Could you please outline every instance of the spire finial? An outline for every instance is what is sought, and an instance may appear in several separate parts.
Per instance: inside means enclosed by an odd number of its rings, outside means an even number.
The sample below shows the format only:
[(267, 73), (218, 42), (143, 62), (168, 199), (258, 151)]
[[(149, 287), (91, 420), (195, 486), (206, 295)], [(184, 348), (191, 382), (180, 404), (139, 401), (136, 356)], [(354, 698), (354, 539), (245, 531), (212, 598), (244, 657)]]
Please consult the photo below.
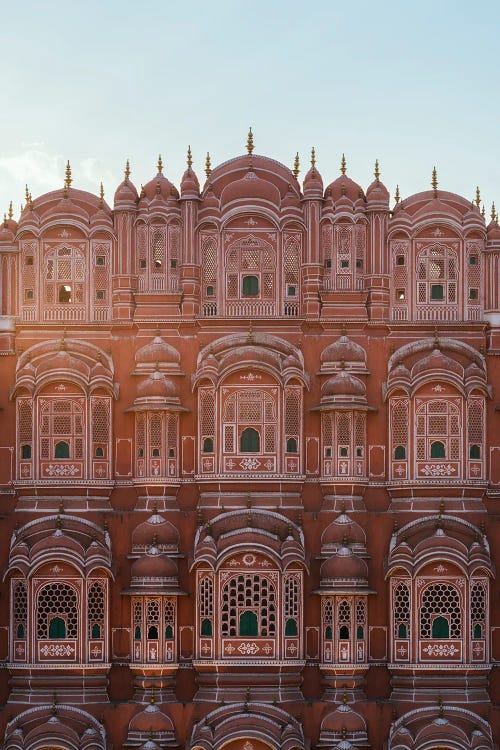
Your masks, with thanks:
[(343, 152), (342, 157), (340, 170), (343, 175), (347, 174), (346, 173), (346, 162), (345, 155)]
[(481, 214), (484, 219), (485, 216), (485, 209), (484, 202), (482, 205)]
[(4, 228), (7, 228), (8, 224), (7, 223), (7, 215), (8, 214), (4, 213), (4, 217), (3, 224)]
[(27, 183), (25, 186), (25, 193), (26, 203), (29, 203), (29, 195), (30, 195)]
[(100, 196), (99, 207), (102, 208), (103, 208), (104, 202), (104, 191), (103, 184), (101, 181), (100, 186)]
[(191, 150), (190, 145), (188, 145), (187, 156), (187, 164), (188, 170), (191, 170), (192, 164), (192, 154)]
[(494, 221), (496, 217), (496, 209), (494, 201), (492, 204), (491, 211), (491, 217), (492, 221)]
[(12, 200), (11, 200), (9, 205), (8, 216), (11, 221), (13, 217), (13, 205)]
[(346, 705), (347, 703), (348, 698), (347, 696), (347, 692), (344, 688), (342, 699), (343, 704)]
[(155, 704), (155, 697), (154, 686), (152, 686), (151, 689), (150, 704), (153, 705)]
[(207, 151), (205, 166), (205, 171), (207, 178), (209, 177), (212, 171), (211, 166), (211, 160), (209, 152)]
[(294, 163), (293, 173), (296, 179), (298, 178), (298, 175), (300, 171), (300, 165), (299, 154), (300, 153), (296, 152)]
[(434, 165), (432, 172), (432, 176), (431, 185), (433, 189), (435, 199), (437, 196), (438, 183), (436, 167)]
[(249, 129), (246, 146), (248, 154), (250, 155), (253, 153), (254, 147), (252, 128), (250, 127)]
[(72, 181), (72, 177), (71, 166), (69, 160), (67, 162), (65, 173), (65, 185), (66, 189), (69, 189), (71, 185)]
[(481, 202), (481, 198), (480, 189), (478, 185), (476, 188), (475, 203), (478, 208), (480, 207)]
[(56, 716), (57, 712), (57, 696), (55, 692), (54, 691), (52, 699), (51, 712), (52, 716)]
[(157, 165), (158, 173), (162, 173), (163, 168), (163, 164), (161, 154), (159, 154), (158, 159)]
[(397, 185), (396, 188), (395, 194), (395, 198), (396, 204), (399, 204), (400, 200), (400, 192), (399, 185)]
[(377, 182), (378, 184), (380, 176), (379, 162), (377, 158), (375, 162), (374, 175)]
[(315, 154), (315, 149), (316, 148), (312, 147), (311, 152), (311, 166), (314, 173), (315, 170), (316, 159)]
[(127, 159), (124, 173), (125, 179), (125, 181), (127, 184), (131, 173), (129, 159)]

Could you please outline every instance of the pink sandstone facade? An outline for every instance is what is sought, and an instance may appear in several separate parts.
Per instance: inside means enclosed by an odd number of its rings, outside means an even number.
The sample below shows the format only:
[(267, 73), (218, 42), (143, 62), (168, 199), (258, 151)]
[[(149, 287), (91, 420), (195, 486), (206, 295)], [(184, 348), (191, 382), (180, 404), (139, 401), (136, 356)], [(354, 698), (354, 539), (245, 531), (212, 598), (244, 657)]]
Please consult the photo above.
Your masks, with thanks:
[(246, 153), (211, 169), (201, 189), (190, 158), (178, 192), (158, 164), (158, 172), (138, 193), (127, 169), (110, 208), (103, 198), (74, 188), (69, 164), (63, 188), (33, 199), (29, 193), (18, 223), (9, 215), (0, 228), (0, 485), (2, 544), (0, 550), (0, 736), (4, 750), (77, 750), (185, 748), (189, 750), (492, 750), (500, 740), (500, 611), (495, 571), (499, 561), (500, 424), (500, 231), (496, 215), (486, 224), (479, 203), (439, 189), (435, 172), (431, 190), (392, 202), (378, 172), (366, 192), (347, 175), (344, 159), (339, 176), (325, 188), (314, 159), (301, 184), (297, 160), (294, 170), (254, 152), (250, 134)]

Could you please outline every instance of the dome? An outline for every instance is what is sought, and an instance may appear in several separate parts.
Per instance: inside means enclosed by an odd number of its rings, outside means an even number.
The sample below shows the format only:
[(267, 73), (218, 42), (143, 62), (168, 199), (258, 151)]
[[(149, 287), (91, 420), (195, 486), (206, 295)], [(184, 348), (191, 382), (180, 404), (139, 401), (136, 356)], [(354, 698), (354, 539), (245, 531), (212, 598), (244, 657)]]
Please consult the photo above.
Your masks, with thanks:
[(304, 197), (309, 198), (323, 198), (323, 182), (321, 176), (314, 163), (314, 155), (313, 157), (313, 162), (311, 167), (304, 178), (303, 187)]
[(89, 375), (89, 368), (84, 362), (71, 355), (63, 349), (62, 349), (52, 357), (48, 357), (41, 362), (37, 367), (37, 377), (40, 377), (44, 373), (56, 371), (65, 371), (72, 374), (76, 372), (82, 375), (87, 379)]
[(165, 546), (177, 548), (179, 540), (179, 534), (173, 525), (162, 516), (155, 512), (145, 521), (137, 526), (132, 535), (132, 540), (133, 546), (149, 546), (152, 542), (154, 537), (158, 547)]
[(139, 196), (135, 185), (130, 181), (128, 177), (126, 177), (116, 190), (114, 196), (114, 206), (119, 208), (120, 204), (131, 203), (136, 204), (139, 200)]
[(321, 731), (341, 733), (345, 730), (346, 734), (355, 733), (366, 733), (366, 728), (365, 721), (359, 714), (354, 711), (346, 704), (342, 704), (335, 709), (337, 710), (328, 713), (324, 718), (321, 725)]
[(143, 364), (170, 363), (178, 365), (180, 361), (180, 356), (178, 351), (173, 347), (167, 343), (157, 334), (152, 341), (139, 349), (135, 355), (135, 360), (137, 364)]
[(132, 718), (129, 725), (129, 731), (145, 733), (153, 732), (158, 733), (173, 733), (174, 729), (171, 719), (164, 713), (163, 713), (155, 703), (150, 703), (145, 709)]
[(463, 368), (457, 361), (447, 356), (439, 349), (435, 348), (430, 355), (416, 362), (412, 369), (412, 378), (419, 374), (425, 374), (429, 371), (434, 370), (442, 370), (448, 372), (452, 372), (460, 376), (463, 374)]
[(174, 186), (163, 174), (163, 164), (162, 164), (161, 155), (158, 160), (158, 171), (155, 177), (145, 184), (141, 192), (141, 199), (143, 198), (143, 194), (150, 201), (161, 198), (165, 201), (170, 201), (172, 197), (177, 198), (179, 197), (178, 191)]
[(220, 202), (213, 189), (212, 183), (209, 183), (207, 189), (205, 190), (200, 208), (200, 211), (206, 211), (209, 213), (213, 213), (218, 214), (220, 210)]
[(366, 361), (366, 353), (363, 347), (353, 341), (344, 333), (338, 340), (333, 343), (328, 345), (322, 352), (320, 358), (322, 363), (338, 363), (343, 362), (351, 364), (358, 364), (365, 367)]
[(176, 397), (176, 388), (173, 382), (157, 369), (142, 382), (137, 385), (137, 393), (138, 397), (146, 397), (150, 398), (154, 397), (159, 398), (169, 398)]
[(489, 241), (496, 240), (500, 240), (500, 226), (496, 220), (492, 220), (487, 227), (487, 240)]
[(353, 202), (353, 203), (359, 199), (365, 197), (361, 186), (356, 183), (344, 174), (343, 174), (334, 181), (328, 186), (327, 190), (333, 201), (336, 202), (343, 198), (347, 198)]
[(323, 385), (321, 389), (321, 393), (322, 397), (335, 396), (347, 396), (366, 397), (366, 388), (361, 380), (345, 370), (342, 370), (334, 376), (328, 379)]
[(181, 181), (181, 197), (192, 196), (199, 197), (200, 187), (198, 179), (194, 171), (189, 166), (188, 169), (185, 171)]
[[(132, 578), (176, 578), (178, 574), (178, 570), (175, 561), (159, 553), (155, 547), (151, 548), (150, 552), (142, 556), (133, 562), (131, 568), (131, 574)], [(155, 548), (156, 552), (151, 551)]]
[(337, 579), (344, 580), (350, 580), (354, 579), (366, 581), (367, 577), (367, 566), (364, 560), (353, 554), (352, 550), (348, 547), (342, 546), (336, 554), (326, 560), (321, 566), (320, 575), (323, 580), (333, 580)]
[(324, 531), (322, 537), (322, 547), (340, 546), (344, 544), (347, 537), (351, 543), (359, 544), (364, 546), (366, 542), (365, 533), (359, 524), (352, 519), (343, 511)]
[(366, 192), (366, 197), (367, 203), (380, 203), (389, 204), (390, 196), (389, 192), (383, 183), (379, 179), (375, 179), (368, 188)]
[(229, 183), (222, 191), (220, 199), (221, 207), (237, 200), (256, 199), (272, 203), (279, 208), (281, 200), (280, 194), (278, 188), (270, 182), (257, 176), (251, 164), (244, 177)]

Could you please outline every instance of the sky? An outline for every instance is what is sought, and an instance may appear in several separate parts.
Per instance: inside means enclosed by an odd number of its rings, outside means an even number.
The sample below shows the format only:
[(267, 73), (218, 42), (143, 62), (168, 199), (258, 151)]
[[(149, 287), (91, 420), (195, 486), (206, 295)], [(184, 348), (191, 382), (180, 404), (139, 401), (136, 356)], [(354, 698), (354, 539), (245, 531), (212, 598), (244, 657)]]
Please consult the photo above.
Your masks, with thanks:
[(202, 181), (206, 151), (210, 152), (213, 166), (244, 152), (248, 129), (252, 125), (256, 151), (292, 166), (296, 151), (300, 153), (302, 179), (308, 168), (312, 145), (325, 186), (338, 176), (342, 153), (346, 154), (348, 175), (365, 187), (372, 181), (375, 158), (380, 160), (381, 178), (393, 195), (397, 183), (403, 197), (429, 188), (433, 165), (437, 168), (439, 187), (472, 198), (478, 184), (488, 213), (493, 199), (500, 207), (500, 98), (498, 93), (500, 30), (497, 4), (490, 0), (475, 4), (458, 0), (381, 1), (214, 0), (210, 1), (131, 0), (27, 0), (2, 4), (0, 18), (0, 212), (5, 211), (12, 199), (16, 218), (28, 184), (33, 197), (62, 186), (66, 161), (72, 162), (73, 186), (98, 193), (101, 180), (110, 204), (128, 157), (136, 187), (154, 177), (159, 152), (163, 158), (165, 174), (178, 186), (184, 170), (188, 143), (193, 151), (193, 165)]

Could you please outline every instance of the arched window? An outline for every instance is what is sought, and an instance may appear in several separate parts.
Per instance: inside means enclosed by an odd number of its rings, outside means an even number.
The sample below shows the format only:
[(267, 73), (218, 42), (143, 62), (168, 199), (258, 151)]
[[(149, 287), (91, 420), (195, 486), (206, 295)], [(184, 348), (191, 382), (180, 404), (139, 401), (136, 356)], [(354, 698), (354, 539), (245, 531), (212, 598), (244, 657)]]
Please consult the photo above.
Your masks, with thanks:
[(417, 313), (425, 318), (425, 312), (419, 306), (436, 303), (454, 305), (458, 302), (458, 295), (457, 284), (458, 272), (457, 255), (452, 249), (444, 245), (436, 243), (422, 250), (417, 257)]
[(469, 458), (472, 459), (480, 459), (481, 457), (481, 451), (480, 446), (476, 444), (471, 444), (469, 450)]
[(89, 637), (99, 639), (104, 636), (105, 613), (105, 590), (102, 584), (96, 581), (89, 585), (87, 597), (87, 618), (89, 633)]
[[(442, 638), (460, 639), (462, 634), (462, 613), (458, 591), (452, 584), (443, 582), (429, 585), (423, 592), (421, 599), (420, 616), (420, 635), (421, 639)], [(447, 633), (449, 635), (434, 635), (434, 632)]]
[(173, 637), (173, 629), (171, 625), (167, 625), (165, 628), (165, 632), (164, 636), (166, 640), (168, 639), (172, 639)]
[(397, 445), (394, 451), (394, 459), (397, 460), (405, 460), (406, 458), (406, 447), (401, 445)]
[(438, 616), (433, 619), (432, 624), (432, 633), (431, 631), (432, 638), (441, 639), (449, 639), (450, 630), (449, 623), (448, 619), (442, 616)]
[(285, 636), (295, 636), (298, 634), (297, 629), (297, 623), (295, 619), (290, 618), (286, 620), (285, 629)]
[(157, 626), (150, 626), (148, 629), (148, 639), (153, 640), (157, 640), (158, 638), (158, 630)]
[(77, 639), (78, 635), (78, 604), (76, 592), (69, 584), (54, 582), (46, 585), (41, 589), (38, 595), (37, 620), (37, 635), (38, 639), (59, 638)]
[(201, 623), (201, 635), (208, 636), (212, 636), (212, 623), (210, 619), (206, 618), (204, 618)]
[(63, 618), (57, 616), (49, 619), (49, 633), (48, 635), (49, 639), (62, 639), (66, 638), (66, 624)]
[(60, 441), (56, 443), (54, 450), (54, 458), (59, 459), (70, 459), (70, 453), (69, 444), (64, 441)]
[(440, 441), (435, 441), (431, 443), (430, 456), (432, 458), (436, 458), (438, 459), (446, 457), (445, 445)]
[(258, 636), (258, 622), (256, 613), (252, 611), (245, 611), (240, 614), (239, 621), (239, 636)]
[(339, 632), (339, 639), (342, 640), (348, 640), (350, 636), (349, 635), (349, 628), (344, 625), (340, 627)]
[(141, 628), (140, 626), (136, 626), (134, 632), (134, 639), (137, 640), (141, 640), (142, 637)]
[(297, 442), (295, 438), (289, 438), (286, 445), (286, 449), (288, 453), (296, 453), (297, 451)]
[(260, 436), (258, 431), (252, 428), (247, 428), (241, 433), (240, 444), (240, 448), (241, 452), (260, 452)]
[(206, 453), (212, 453), (214, 449), (213, 439), (211, 438), (205, 438), (203, 442), (203, 452)]
[(328, 625), (325, 629), (325, 637), (327, 640), (331, 640), (333, 637), (333, 633), (332, 626)]
[(21, 457), (24, 459), (31, 459), (32, 455), (31, 446), (26, 444), (21, 446)]

